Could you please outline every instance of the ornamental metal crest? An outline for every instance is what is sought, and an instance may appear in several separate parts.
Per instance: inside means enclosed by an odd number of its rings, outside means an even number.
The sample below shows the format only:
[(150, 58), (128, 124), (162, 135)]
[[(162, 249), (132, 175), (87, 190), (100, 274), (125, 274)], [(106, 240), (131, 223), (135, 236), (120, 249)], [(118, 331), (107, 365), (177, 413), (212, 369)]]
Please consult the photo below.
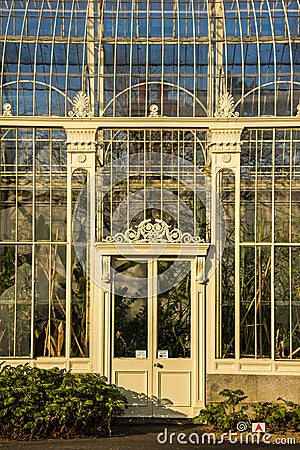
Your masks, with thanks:
[(223, 118), (238, 117), (239, 113), (234, 111), (235, 109), (235, 105), (233, 97), (230, 93), (226, 92), (228, 93), (223, 94), (220, 96), (217, 110), (214, 115), (214, 117), (219, 118)]
[(3, 108), (3, 116), (9, 117), (12, 116), (12, 105), (9, 103), (4, 103)]
[(149, 117), (151, 118), (156, 117), (160, 117), (158, 112), (159, 108), (157, 104), (152, 104), (150, 107), (150, 112)]
[(183, 233), (180, 229), (176, 228), (171, 229), (171, 226), (161, 219), (155, 219), (155, 223), (151, 223), (151, 219), (146, 219), (134, 228), (130, 228), (125, 231), (125, 233), (118, 233), (114, 236), (110, 236), (105, 239), (104, 242), (127, 243), (137, 243), (135, 242), (144, 243), (198, 243), (205, 241), (198, 236), (194, 237), (188, 232)]
[(81, 91), (76, 94), (75, 95), (73, 101), (73, 109), (67, 114), (71, 117), (83, 118), (86, 117), (93, 117), (92, 111), (90, 109), (88, 96), (82, 91)]

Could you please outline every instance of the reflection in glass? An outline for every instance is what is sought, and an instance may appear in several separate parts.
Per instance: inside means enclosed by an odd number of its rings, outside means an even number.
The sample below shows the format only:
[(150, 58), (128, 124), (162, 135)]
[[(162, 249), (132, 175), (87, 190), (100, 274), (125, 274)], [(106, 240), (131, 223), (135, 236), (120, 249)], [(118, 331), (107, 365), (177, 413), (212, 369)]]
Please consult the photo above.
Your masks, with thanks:
[(216, 285), (217, 291), (216, 329), (216, 356), (219, 358), (232, 358), (235, 354), (235, 260), (235, 177), (233, 171), (228, 169), (223, 169), (217, 174), (218, 190), (219, 196), (223, 206), (226, 222), (226, 240), (224, 250), (222, 256), (221, 264), (217, 269)]
[(157, 318), (158, 323), (157, 328), (157, 350), (168, 350), (168, 358), (191, 358), (191, 290), (191, 279), (190, 262), (184, 261), (158, 261), (158, 273), (161, 287), (171, 278), (174, 282), (173, 287), (169, 290), (158, 295)]
[(31, 246), (26, 245), (18, 246), (10, 245), (0, 246), (0, 356), (30, 356), (31, 346), (30, 347), (31, 333), (31, 313), (32, 291), (32, 251)]
[(286, 358), (300, 358), (300, 293), (299, 289), (300, 281), (299, 271), (300, 257), (299, 247), (277, 247), (275, 251), (275, 277), (276, 281), (275, 286), (275, 327), (276, 331), (275, 340), (275, 357), (279, 359)]
[(192, 130), (188, 131), (167, 129), (163, 130), (108, 130), (103, 130), (103, 135), (105, 147), (105, 166), (98, 171), (96, 180), (97, 186), (98, 235), (96, 239), (101, 240), (119, 233), (123, 233), (129, 228), (133, 228), (146, 219), (151, 219), (153, 224), (155, 219), (161, 219), (168, 223), (172, 228), (180, 228), (183, 233), (187, 232), (194, 236), (198, 236), (206, 240), (208, 232), (205, 204), (206, 196), (206, 180), (202, 169), (205, 164), (205, 145), (206, 135), (201, 131)]
[(35, 343), (35, 356), (65, 356), (65, 350), (66, 307), (66, 275), (65, 271), (66, 259), (66, 253), (65, 246), (58, 246), (40, 245), (37, 249), (36, 255), (35, 270), (36, 290), (35, 295), (36, 299), (35, 308), (35, 327), (34, 331)]
[(271, 254), (271, 250), (269, 246), (246, 247), (242, 246), (240, 250), (240, 295), (241, 299), (240, 310), (240, 321), (241, 356), (246, 357), (270, 357), (271, 353)]
[[(115, 287), (116, 293), (114, 296), (114, 357), (136, 357), (136, 350), (148, 350), (147, 325), (148, 315), (147, 308), (148, 300), (147, 298), (148, 294), (145, 290), (144, 282), (141, 287), (137, 282), (136, 298), (126, 297), (127, 288), (123, 287), (123, 293), (118, 287), (118, 282), (116, 279)], [(147, 263), (122, 260), (115, 260), (113, 265), (117, 273), (129, 278), (128, 283), (134, 283), (134, 278), (141, 279), (147, 279)]]
[[(90, 299), (90, 286), (89, 277), (83, 266), (87, 264), (87, 252), (85, 247), (81, 249), (81, 263), (72, 245), (72, 282), (71, 319), (71, 347), (70, 351), (71, 357), (89, 357), (89, 342), (90, 310), (89, 305)], [(73, 217), (85, 217), (88, 206), (88, 196), (86, 190), (82, 191), (88, 180), (88, 172), (84, 169), (75, 169), (72, 175), (72, 211), (76, 211), (80, 214)], [(87, 232), (88, 228), (85, 221), (73, 220), (72, 226), (73, 228), (73, 236), (75, 241), (88, 242), (89, 240)]]

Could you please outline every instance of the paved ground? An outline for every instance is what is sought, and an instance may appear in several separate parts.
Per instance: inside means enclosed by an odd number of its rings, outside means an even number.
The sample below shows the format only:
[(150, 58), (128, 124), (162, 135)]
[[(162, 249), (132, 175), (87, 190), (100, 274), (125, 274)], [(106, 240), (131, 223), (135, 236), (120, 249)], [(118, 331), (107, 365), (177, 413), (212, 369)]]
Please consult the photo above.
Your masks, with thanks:
[[(187, 422), (183, 424), (157, 423), (158, 424), (137, 424), (125, 423), (115, 426), (113, 430), (113, 435), (111, 438), (93, 439), (88, 438), (62, 441), (53, 440), (24, 442), (20, 441), (8, 442), (0, 442), (0, 448), (6, 449), (55, 450), (142, 450), (165, 449), (167, 448), (175, 450), (184, 449), (193, 449), (197, 448), (206, 449), (217, 447), (223, 450), (231, 450), (239, 448), (247, 448), (239, 443), (217, 442), (213, 445), (213, 440), (211, 436), (211, 443), (207, 443), (208, 437), (205, 435), (205, 443), (201, 442), (204, 431), (191, 423)], [(263, 450), (269, 449), (275, 446), (276, 449), (300, 449), (300, 441), (295, 445), (289, 444), (283, 445), (279, 445), (270, 437), (270, 444), (253, 444), (249, 445), (252, 450), (256, 449)], [(283, 435), (281, 436), (286, 439), (292, 435), (287, 436)], [(183, 444), (178, 443), (178, 439), (183, 441)], [(200, 437), (197, 445), (197, 434)], [(158, 435), (161, 443), (157, 440)], [(233, 435), (233, 440), (237, 438)], [(190, 439), (193, 443), (189, 442)]]

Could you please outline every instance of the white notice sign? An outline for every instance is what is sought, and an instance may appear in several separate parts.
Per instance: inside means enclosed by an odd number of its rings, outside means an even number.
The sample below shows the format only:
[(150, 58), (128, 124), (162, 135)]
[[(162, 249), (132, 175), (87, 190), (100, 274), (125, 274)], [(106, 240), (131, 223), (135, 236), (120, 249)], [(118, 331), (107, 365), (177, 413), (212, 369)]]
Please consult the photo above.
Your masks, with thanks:
[(158, 358), (160, 359), (164, 358), (168, 358), (168, 350), (158, 350)]
[(136, 358), (147, 358), (146, 350), (136, 350)]

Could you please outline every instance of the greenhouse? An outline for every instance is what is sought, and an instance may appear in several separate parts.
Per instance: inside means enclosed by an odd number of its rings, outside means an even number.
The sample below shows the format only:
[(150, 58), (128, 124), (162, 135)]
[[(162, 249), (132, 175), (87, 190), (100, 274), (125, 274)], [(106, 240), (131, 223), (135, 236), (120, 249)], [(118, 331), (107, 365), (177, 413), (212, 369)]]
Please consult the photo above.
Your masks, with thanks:
[(251, 400), (274, 401), (288, 392), (294, 401), (300, 402), (300, 1), (264, 0), (56, 0), (20, 1), (1, 1), (0, 21), (0, 360), (6, 364), (49, 368), (55, 366), (82, 373), (100, 373), (125, 391), (130, 404), (126, 414), (135, 417), (193, 417), (205, 403), (217, 400), (220, 389), (243, 389)]

